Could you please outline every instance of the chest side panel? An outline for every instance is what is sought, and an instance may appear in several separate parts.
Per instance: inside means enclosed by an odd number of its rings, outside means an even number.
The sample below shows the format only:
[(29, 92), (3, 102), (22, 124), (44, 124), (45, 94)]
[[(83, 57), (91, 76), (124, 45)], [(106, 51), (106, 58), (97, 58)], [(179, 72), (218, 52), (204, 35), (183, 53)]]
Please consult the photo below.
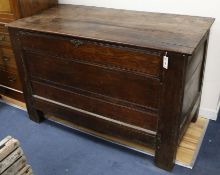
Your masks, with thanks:
[(203, 44), (196, 53), (193, 57), (190, 57), (190, 61), (188, 62), (187, 69), (186, 78), (185, 82), (186, 82), (184, 90), (183, 112), (182, 116), (182, 120), (184, 120), (185, 114), (186, 116), (192, 106), (196, 101), (196, 100), (200, 94), (201, 90), (201, 83), (202, 79), (201, 75), (203, 71), (203, 62), (205, 49), (205, 45)]

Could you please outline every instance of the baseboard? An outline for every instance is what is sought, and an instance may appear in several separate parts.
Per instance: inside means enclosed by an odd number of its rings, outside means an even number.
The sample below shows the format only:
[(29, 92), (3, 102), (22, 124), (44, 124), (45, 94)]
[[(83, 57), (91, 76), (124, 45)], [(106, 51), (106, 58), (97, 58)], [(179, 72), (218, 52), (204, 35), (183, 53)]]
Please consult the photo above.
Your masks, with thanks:
[(200, 108), (199, 115), (204, 117), (205, 118), (212, 120), (217, 120), (218, 115), (219, 107), (215, 110), (206, 108)]

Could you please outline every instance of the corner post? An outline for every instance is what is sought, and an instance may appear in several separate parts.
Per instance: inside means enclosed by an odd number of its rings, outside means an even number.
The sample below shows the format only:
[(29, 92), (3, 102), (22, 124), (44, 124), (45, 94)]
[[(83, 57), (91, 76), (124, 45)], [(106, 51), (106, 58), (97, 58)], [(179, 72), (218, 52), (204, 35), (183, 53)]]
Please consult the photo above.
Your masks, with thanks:
[(175, 161), (178, 143), (179, 133), (179, 127), (180, 123), (179, 122), (181, 114), (183, 99), (183, 94), (185, 78), (185, 69), (186, 65), (187, 57), (184, 55), (173, 53), (167, 53), (166, 55), (169, 59), (168, 65), (168, 69), (163, 68), (162, 74), (161, 87), (161, 92), (160, 105), (159, 114), (158, 129), (156, 139), (156, 143), (155, 164), (159, 167), (169, 171), (173, 168)]
[(26, 67), (23, 53), (21, 48), (21, 44), (20, 39), (21, 31), (18, 31), (12, 28), (8, 28), (13, 48), (14, 54), (15, 52), (15, 57), (18, 70), (23, 89), (24, 98), (26, 103), (27, 109), (29, 116), (29, 118), (35, 122), (39, 123), (43, 121), (44, 119), (44, 113), (34, 108), (33, 101), (32, 92), (32, 88), (28, 73), (28, 71)]

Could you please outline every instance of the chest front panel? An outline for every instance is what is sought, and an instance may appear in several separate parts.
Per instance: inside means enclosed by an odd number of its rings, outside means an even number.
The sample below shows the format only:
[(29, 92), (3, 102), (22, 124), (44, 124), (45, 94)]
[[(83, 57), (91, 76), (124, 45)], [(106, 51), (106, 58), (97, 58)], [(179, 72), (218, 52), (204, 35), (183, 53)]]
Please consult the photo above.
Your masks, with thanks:
[[(84, 39), (73, 38), (25, 32), (21, 34), (21, 42), (25, 61), (32, 83), (33, 92), (35, 96), (46, 97), (51, 100), (81, 109), (119, 121), (127, 123), (150, 130), (156, 131), (157, 127), (160, 93), (162, 85), (161, 81), (162, 71), (162, 62), (161, 53), (148, 50), (144, 50), (117, 46), (100, 42), (91, 41)], [(64, 100), (71, 96), (71, 100)]]

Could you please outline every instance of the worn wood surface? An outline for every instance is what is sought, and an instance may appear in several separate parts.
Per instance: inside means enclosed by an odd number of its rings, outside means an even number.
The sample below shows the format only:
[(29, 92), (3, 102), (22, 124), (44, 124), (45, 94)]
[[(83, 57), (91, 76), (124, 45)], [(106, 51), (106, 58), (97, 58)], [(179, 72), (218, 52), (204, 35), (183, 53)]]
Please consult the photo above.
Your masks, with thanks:
[(23, 156), (20, 158), (11, 166), (5, 171), (0, 175), (17, 175), (17, 172), (24, 167), (25, 167), (26, 163), (26, 158), (27, 157)]
[[(105, 134), (113, 136), (120, 138), (123, 138), (138, 143), (152, 147), (155, 147), (155, 133), (145, 129), (131, 125), (121, 123), (121, 122), (109, 120), (107, 117), (105, 118), (101, 116), (88, 114), (89, 113), (84, 113), (80, 111), (75, 110), (68, 106), (63, 106), (59, 104), (54, 104), (41, 99), (35, 98), (33, 104), (36, 108), (36, 109), (46, 112), (44, 113), (54, 114), (59, 116), (64, 120), (66, 120), (74, 123), (80, 126)], [(54, 109), (56, 109), (56, 112), (54, 112)]]
[[(88, 111), (93, 113), (97, 112), (101, 115), (105, 115), (109, 118), (111, 119), (120, 121), (125, 123), (130, 124), (154, 131), (156, 131), (157, 127), (157, 124), (158, 116), (156, 113), (144, 111), (137, 110), (134, 108), (123, 106), (119, 104), (114, 104), (110, 102), (106, 102), (97, 98), (93, 97), (88, 97), (84, 95), (80, 95), (79, 93), (75, 92), (71, 92), (50, 86), (49, 86), (44, 83), (40, 83), (35, 81), (33, 82), (32, 83), (33, 87), (33, 91), (36, 95), (50, 99), (55, 101), (59, 101), (68, 105), (77, 107), (77, 108)], [(69, 95), (69, 98), (64, 98)], [(114, 108), (114, 111), (110, 110)], [(134, 115), (136, 119), (135, 121), (134, 119)]]
[(3, 160), (1, 161), (0, 162), (0, 174), (4, 171), (9, 167), (17, 160), (23, 155), (23, 150), (19, 147)]
[(27, 165), (19, 171), (16, 175), (32, 175), (33, 173), (33, 172), (30, 165)]
[(117, 10), (105, 8), (89, 7), (74, 5), (59, 5), (59, 6), (46, 11), (38, 15), (11, 23), (9, 26), (19, 28), (52, 33), (56, 33), (99, 40), (114, 42), (118, 43), (138, 46), (146, 48), (150, 48), (162, 50), (178, 52), (188, 54), (192, 54), (203, 36), (204, 36), (211, 26), (214, 20), (211, 18), (207, 18), (188, 16), (144, 12), (140, 12), (121, 10)]
[[(74, 58), (86, 61), (87, 62), (93, 62), (98, 65), (103, 64), (103, 61), (105, 61), (106, 65), (110, 65), (110, 66), (123, 69), (129, 71), (137, 72), (141, 73), (155, 77), (159, 77), (161, 72), (160, 68), (161, 62), (161, 55), (157, 53), (148, 52), (135, 49), (132, 50), (127, 48), (113, 48), (110, 46), (102, 44), (95, 42), (89, 42), (85, 40), (76, 40), (67, 38), (59, 37), (51, 37), (47, 35), (39, 35), (32, 33), (25, 33), (22, 37), (21, 41), (26, 50), (40, 51), (47, 54), (55, 54), (60, 57), (64, 58), (70, 61)], [(75, 45), (77, 41), (80, 42), (78, 47)], [(64, 49), (57, 49), (62, 48)]]
[(7, 157), (5, 156), (7, 156), (16, 149), (17, 149), (20, 144), (18, 141), (18, 140), (11, 138), (13, 139), (8, 140), (6, 143), (5, 142), (3, 147), (1, 147), (0, 152), (0, 161), (1, 161)]
[[(7, 136), (7, 137), (0, 141), (0, 174), (3, 175), (32, 175), (33, 173), (31, 166), (26, 164), (26, 158), (22, 149), (20, 146), (19, 142), (18, 140), (11, 137), (12, 136)], [(15, 106), (24, 105), (22, 106), (26, 105), (23, 103), (22, 105), (20, 101), (15, 100), (13, 101)]]
[[(36, 109), (33, 105), (32, 91), (31, 87), (31, 83), (32, 82), (28, 81), (29, 77), (26, 67), (21, 59), (16, 59), (17, 67), (18, 65), (18, 70), (20, 77), (24, 77), (21, 80), (22, 84), (26, 86), (26, 88), (23, 88), (23, 93), (27, 108), (28, 114), (29, 112), (30, 119), (36, 122), (41, 122), (44, 118), (43, 112)], [(12, 37), (12, 43), (14, 50), (16, 58), (22, 56), (22, 52), (20, 43), (18, 43), (19, 39), (18, 38), (18, 33), (14, 31), (14, 34), (11, 30), (10, 34)]]
[[(107, 69), (100, 67), (93, 66), (86, 64), (82, 64), (79, 62), (68, 61), (64, 61), (60, 59), (55, 59), (55, 57), (38, 55), (36, 54), (25, 54), (26, 61), (30, 71), (29, 73), (32, 79), (36, 78), (53, 81), (58, 84), (63, 85), (70, 86), (74, 88), (83, 90), (113, 98), (116, 100), (126, 101), (129, 103), (138, 105), (150, 108), (157, 109), (159, 104), (158, 100), (159, 98), (159, 91), (160, 85), (158, 80), (147, 78), (126, 72)], [(132, 93), (135, 88), (136, 93)], [(56, 76), (54, 76), (54, 72), (56, 72)], [(87, 80), (82, 82), (82, 79)]]
[[(177, 55), (168, 54), (170, 64), (168, 70), (163, 69), (163, 76), (162, 78), (163, 86), (161, 90), (160, 105), (160, 113), (158, 123), (156, 145), (155, 161), (158, 166), (165, 169), (170, 170), (173, 168), (178, 144), (179, 130), (179, 119), (182, 106), (181, 102), (183, 97), (183, 93), (182, 92), (184, 88), (184, 79), (186, 60), (183, 56)], [(169, 152), (169, 154), (166, 153)]]
[(2, 149), (2, 148), (6, 143), (7, 142), (11, 139), (13, 138), (11, 136), (7, 136), (7, 137), (0, 141), (0, 149)]

